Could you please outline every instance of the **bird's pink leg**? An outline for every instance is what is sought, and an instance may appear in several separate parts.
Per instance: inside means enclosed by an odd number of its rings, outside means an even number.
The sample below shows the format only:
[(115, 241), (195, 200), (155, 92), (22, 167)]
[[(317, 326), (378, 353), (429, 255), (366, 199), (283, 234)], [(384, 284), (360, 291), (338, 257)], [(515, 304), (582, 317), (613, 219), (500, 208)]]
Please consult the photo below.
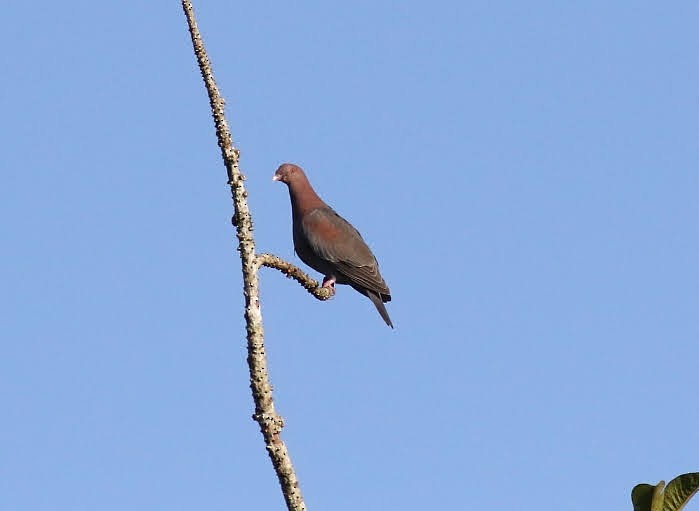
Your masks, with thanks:
[(334, 295), (335, 293), (335, 287), (334, 287), (336, 280), (336, 278), (332, 276), (325, 276), (323, 282), (322, 287), (331, 289), (332, 293), (330, 294)]

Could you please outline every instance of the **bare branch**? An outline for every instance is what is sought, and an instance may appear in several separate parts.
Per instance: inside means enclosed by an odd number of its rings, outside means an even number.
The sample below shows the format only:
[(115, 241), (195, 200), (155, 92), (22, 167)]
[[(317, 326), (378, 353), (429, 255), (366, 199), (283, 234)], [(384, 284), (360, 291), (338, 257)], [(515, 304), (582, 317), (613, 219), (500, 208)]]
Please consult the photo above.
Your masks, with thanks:
[(288, 451), (280, 436), (284, 421), (275, 411), (265, 352), (263, 328), (259, 297), (258, 266), (256, 262), (252, 220), (247, 201), (247, 193), (244, 186), (244, 177), (238, 166), (239, 152), (234, 146), (224, 113), (224, 101), (218, 90), (204, 45), (196, 23), (190, 0), (182, 0), (182, 5), (188, 24), (195, 55), (207, 90), (216, 129), (218, 144), (221, 149), (231, 191), (235, 210), (234, 219), (243, 274), (243, 291), (245, 298), (245, 313), (250, 384), (255, 405), (254, 418), (258, 423), (281, 487), (289, 511), (305, 511), (306, 509)]
[(319, 300), (324, 301), (330, 299), (334, 294), (331, 288), (324, 287), (320, 287), (320, 284), (296, 266), (278, 257), (271, 254), (264, 253), (257, 255), (256, 260), (257, 267), (264, 266), (276, 269), (280, 271), (287, 277), (295, 280), (313, 296)]

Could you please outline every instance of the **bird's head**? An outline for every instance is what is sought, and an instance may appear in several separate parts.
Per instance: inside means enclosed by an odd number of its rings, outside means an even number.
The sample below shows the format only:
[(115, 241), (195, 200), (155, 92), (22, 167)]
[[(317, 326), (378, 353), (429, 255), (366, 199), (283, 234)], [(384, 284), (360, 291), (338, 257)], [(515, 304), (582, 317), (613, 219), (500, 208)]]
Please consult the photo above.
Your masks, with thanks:
[(305, 175), (302, 169), (298, 166), (294, 164), (288, 163), (284, 163), (277, 169), (272, 179), (275, 181), (280, 181), (288, 185), (296, 181), (305, 179)]

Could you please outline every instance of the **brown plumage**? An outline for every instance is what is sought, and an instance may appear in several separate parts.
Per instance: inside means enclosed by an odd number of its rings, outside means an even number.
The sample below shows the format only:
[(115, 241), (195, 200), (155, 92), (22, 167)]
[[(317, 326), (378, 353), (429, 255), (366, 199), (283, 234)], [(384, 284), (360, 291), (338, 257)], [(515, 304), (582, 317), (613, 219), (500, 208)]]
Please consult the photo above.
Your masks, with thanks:
[(391, 301), (390, 290), (381, 276), (376, 259), (358, 231), (324, 202), (315, 192), (302, 169), (296, 165), (288, 163), (281, 165), (272, 178), (288, 185), (292, 209), (294, 249), (303, 262), (325, 276), (323, 286), (333, 288), (334, 283), (349, 285), (372, 301), (387, 325), (394, 328), (383, 302)]

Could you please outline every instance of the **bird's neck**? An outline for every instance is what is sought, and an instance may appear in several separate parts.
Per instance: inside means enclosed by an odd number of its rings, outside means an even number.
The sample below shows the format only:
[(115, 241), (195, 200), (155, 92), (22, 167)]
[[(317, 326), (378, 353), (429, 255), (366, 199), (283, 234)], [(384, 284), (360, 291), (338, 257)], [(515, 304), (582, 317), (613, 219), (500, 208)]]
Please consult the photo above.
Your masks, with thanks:
[(295, 215), (302, 215), (314, 209), (321, 207), (325, 207), (326, 205), (307, 181), (304, 183), (296, 183), (294, 187), (289, 189), (290, 197), (293, 211)]

